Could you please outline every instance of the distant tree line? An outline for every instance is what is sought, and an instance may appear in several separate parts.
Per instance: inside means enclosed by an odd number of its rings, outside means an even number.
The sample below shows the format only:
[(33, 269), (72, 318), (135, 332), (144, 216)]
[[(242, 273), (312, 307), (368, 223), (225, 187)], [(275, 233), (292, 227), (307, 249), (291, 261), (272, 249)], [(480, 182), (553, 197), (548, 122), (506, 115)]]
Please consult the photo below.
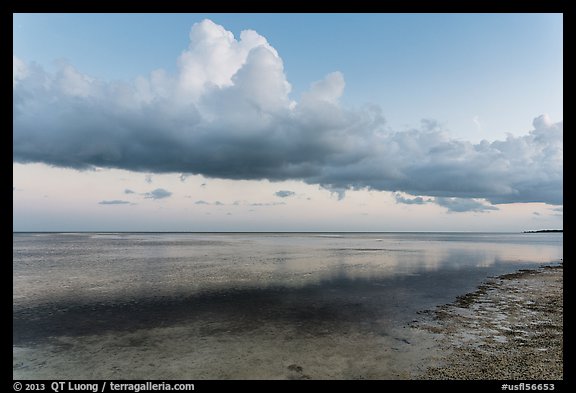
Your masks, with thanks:
[(542, 230), (537, 230), (529, 231), (525, 231), (522, 233), (559, 233), (557, 232), (562, 233), (563, 231), (563, 229), (546, 229)]

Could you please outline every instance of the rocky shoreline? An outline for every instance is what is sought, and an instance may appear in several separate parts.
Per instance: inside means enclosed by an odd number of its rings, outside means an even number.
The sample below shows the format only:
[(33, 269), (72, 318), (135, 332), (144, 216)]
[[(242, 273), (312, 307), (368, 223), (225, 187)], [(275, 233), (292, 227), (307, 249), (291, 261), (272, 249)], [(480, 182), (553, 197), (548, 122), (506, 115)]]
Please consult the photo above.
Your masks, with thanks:
[(416, 322), (413, 326), (439, 335), (439, 343), (445, 354), (438, 358), (438, 364), (427, 369), (418, 379), (509, 380), (563, 380), (563, 264), (553, 266), (546, 266), (533, 270), (525, 270), (497, 277), (480, 286), (477, 291), (461, 296), (453, 303), (423, 313), (423, 320)]

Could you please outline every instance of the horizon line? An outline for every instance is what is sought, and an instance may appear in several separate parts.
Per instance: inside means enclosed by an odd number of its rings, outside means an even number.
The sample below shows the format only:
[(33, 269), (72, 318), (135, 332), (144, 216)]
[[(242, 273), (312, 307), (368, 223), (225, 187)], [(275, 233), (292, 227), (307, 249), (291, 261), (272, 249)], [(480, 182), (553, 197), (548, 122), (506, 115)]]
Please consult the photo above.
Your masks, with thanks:
[(472, 230), (468, 231), (462, 230), (426, 230), (422, 231), (416, 230), (397, 230), (375, 231), (342, 231), (338, 230), (320, 231), (244, 231), (122, 231), (100, 230), (56, 231), (47, 230), (45, 231), (17, 231), (13, 230), (13, 234), (18, 233), (38, 233), (55, 234), (60, 233), (64, 234), (69, 233), (118, 233), (141, 234), (228, 234), (250, 234), (283, 233), (289, 234), (306, 233), (357, 233), (445, 233), (555, 233), (563, 233), (563, 229), (538, 229), (536, 230), (504, 231), (476, 231)]

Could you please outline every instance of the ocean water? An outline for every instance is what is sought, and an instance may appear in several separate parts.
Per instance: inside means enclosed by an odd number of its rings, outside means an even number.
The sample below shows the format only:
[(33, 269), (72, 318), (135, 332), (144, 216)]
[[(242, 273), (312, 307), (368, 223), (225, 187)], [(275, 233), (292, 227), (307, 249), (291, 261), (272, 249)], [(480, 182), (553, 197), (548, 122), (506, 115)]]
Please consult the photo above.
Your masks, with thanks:
[(372, 233), (14, 233), (13, 238), (13, 376), (21, 378), (161, 378), (208, 379), (409, 378), (430, 341), (408, 332), (404, 327), (422, 311), (432, 309), (474, 289), (489, 277), (563, 260), (563, 233)]

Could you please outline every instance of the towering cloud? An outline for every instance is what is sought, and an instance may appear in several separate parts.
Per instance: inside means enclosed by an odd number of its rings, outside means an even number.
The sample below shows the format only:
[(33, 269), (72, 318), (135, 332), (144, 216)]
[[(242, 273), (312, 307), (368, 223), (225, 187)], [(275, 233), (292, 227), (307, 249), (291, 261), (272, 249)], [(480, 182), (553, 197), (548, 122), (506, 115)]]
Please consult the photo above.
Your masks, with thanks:
[[(297, 103), (289, 97), (290, 89), (279, 54), (262, 36), (251, 30), (243, 31), (237, 40), (231, 32), (207, 19), (192, 26), (189, 46), (177, 60), (178, 70), (174, 75), (158, 69), (129, 83), (100, 81), (83, 74), (69, 64), (62, 64), (58, 72), (50, 74), (34, 63), (28, 64), (13, 56), (13, 160), (20, 163), (37, 162), (79, 169), (97, 166), (153, 173), (172, 172), (230, 179), (299, 179), (311, 184), (318, 184), (342, 194), (346, 189), (359, 188), (404, 192), (408, 194), (435, 197), (437, 202), (454, 210), (465, 209), (487, 210), (486, 206), (462, 203), (461, 198), (482, 198), (492, 203), (539, 202), (562, 205), (563, 153), (563, 126), (542, 115), (534, 121), (534, 129), (520, 137), (509, 136), (505, 141), (483, 141), (477, 144), (452, 139), (433, 122), (423, 122), (420, 128), (397, 132), (388, 128), (379, 108), (374, 106), (352, 111), (339, 104), (345, 85), (343, 74), (335, 72), (314, 83)], [(166, 197), (150, 193), (151, 198)]]

